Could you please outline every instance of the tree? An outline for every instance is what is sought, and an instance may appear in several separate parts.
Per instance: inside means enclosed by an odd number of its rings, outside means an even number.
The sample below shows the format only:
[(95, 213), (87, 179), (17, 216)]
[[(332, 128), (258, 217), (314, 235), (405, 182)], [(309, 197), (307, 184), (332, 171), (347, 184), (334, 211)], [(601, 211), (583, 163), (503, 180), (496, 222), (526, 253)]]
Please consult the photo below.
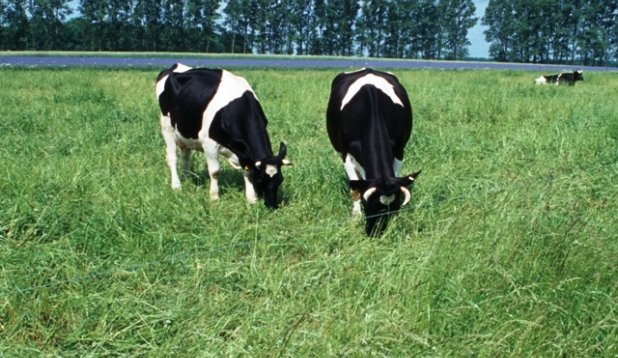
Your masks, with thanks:
[(444, 58), (450, 60), (460, 60), (465, 58), (468, 54), (467, 47), (471, 44), (467, 38), (468, 30), (477, 24), (478, 18), (474, 16), (476, 8), (472, 0), (440, 0), (438, 6), (441, 20), (440, 23), (441, 41), (446, 51)]
[(294, 53), (301, 55), (309, 53), (310, 42), (316, 37), (315, 28), (316, 23), (315, 8), (315, 4), (313, 0), (291, 0), (290, 12), (289, 16), (290, 24), (290, 31), (291, 39), (294, 44)]
[(162, 17), (163, 7), (162, 0), (137, 0), (134, 5), (131, 15), (131, 21), (135, 39), (134, 44), (136, 50), (149, 51), (156, 51), (161, 50), (160, 40), (160, 36), (163, 28), (162, 23)]
[(162, 4), (163, 11), (162, 14), (162, 31), (160, 39), (162, 43), (165, 43), (165, 47), (161, 50), (168, 51), (185, 51), (187, 47), (187, 42), (184, 29), (184, 0), (164, 0)]
[(357, 22), (357, 36), (360, 48), (359, 55), (364, 56), (365, 52), (371, 57), (378, 57), (383, 56), (388, 26), (389, 2), (385, 0), (370, 0), (364, 1), (360, 7), (360, 16)]
[(203, 52), (209, 52), (212, 42), (218, 42), (216, 37), (218, 25), (216, 23), (219, 17), (217, 12), (219, 1), (215, 0), (187, 0), (186, 5), (185, 18), (186, 34), (192, 51)]
[(4, 16), (3, 16), (5, 23), (2, 24), (3, 32), (2, 48), (12, 50), (25, 50), (30, 49), (29, 46), (31, 36), (31, 32), (26, 10), (27, 6), (26, 0), (7, 0), (4, 4)]
[(62, 38), (63, 34), (62, 32), (63, 22), (72, 12), (68, 4), (69, 0), (30, 0), (28, 8), (31, 15), (29, 22), (31, 26), (32, 41), (33, 41), (32, 47), (37, 49), (50, 50), (58, 50), (58, 43), (63, 43)]
[(89, 50), (93, 50), (97, 51), (104, 50), (103, 45), (103, 35), (105, 25), (106, 11), (105, 7), (106, 1), (102, 0), (80, 0), (78, 10), (81, 14), (80, 18), (85, 20), (85, 27), (83, 31), (89, 40), (89, 44), (85, 46)]
[(484, 31), (486, 41), (490, 44), (489, 53), (495, 60), (504, 62), (512, 59), (512, 52), (514, 43), (515, 23), (513, 2), (509, 0), (490, 0), (486, 9), (484, 17), (482, 19), (482, 25), (488, 26), (488, 29)]

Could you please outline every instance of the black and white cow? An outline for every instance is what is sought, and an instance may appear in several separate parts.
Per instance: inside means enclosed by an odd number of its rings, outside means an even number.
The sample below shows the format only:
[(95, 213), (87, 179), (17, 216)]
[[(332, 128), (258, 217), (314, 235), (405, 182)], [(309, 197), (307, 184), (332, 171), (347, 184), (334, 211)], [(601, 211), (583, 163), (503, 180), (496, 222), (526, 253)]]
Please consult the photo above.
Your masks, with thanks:
[(571, 73), (561, 73), (556, 75), (546, 76), (542, 76), (534, 80), (536, 84), (552, 84), (559, 85), (565, 83), (569, 85), (574, 85), (576, 81), (584, 81), (583, 74), (583, 70), (576, 70)]
[(333, 81), (327, 111), (327, 130), (331, 143), (344, 162), (344, 168), (348, 176), (353, 204), (353, 217), (360, 217), (362, 202), (366, 218), (365, 230), (368, 235), (379, 235), (386, 227), (388, 215), (380, 216), (381, 213), (398, 210), (410, 201), (410, 187), (421, 171), (402, 177), (397, 177), (402, 166), (405, 146), (411, 136), (413, 120), (411, 107), (407, 93), (394, 75), (369, 69), (362, 69), (355, 72), (338, 74)]
[(255, 94), (245, 79), (234, 75), (225, 70), (203, 69), (194, 69), (177, 63), (169, 69), (162, 71), (158, 76), (155, 91), (160, 104), (162, 133), (166, 144), (166, 159), (171, 171), (171, 187), (180, 190), (181, 184), (177, 169), (177, 160), (176, 147), (180, 148), (183, 172), (188, 171), (191, 149), (205, 152), (210, 179), (210, 200), (219, 200), (218, 179), (220, 167), (217, 155), (222, 154), (235, 169), (243, 169), (247, 200), (251, 203), (256, 203), (259, 197), (263, 197), (266, 207), (277, 208), (277, 190), (283, 180), (281, 169), (282, 165), (292, 165), (286, 158), (286, 147), (282, 141), (277, 157), (273, 155), (270, 140), (266, 130), (267, 119)]

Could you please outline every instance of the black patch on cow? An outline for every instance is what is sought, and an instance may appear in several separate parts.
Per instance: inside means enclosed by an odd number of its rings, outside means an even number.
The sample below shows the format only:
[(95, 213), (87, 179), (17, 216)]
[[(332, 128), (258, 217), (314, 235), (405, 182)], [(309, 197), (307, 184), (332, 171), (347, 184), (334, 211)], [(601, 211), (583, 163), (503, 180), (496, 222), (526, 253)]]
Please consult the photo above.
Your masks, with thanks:
[(267, 119), (259, 102), (251, 91), (245, 91), (242, 96), (232, 101), (217, 112), (213, 120), (209, 129), (209, 137), (216, 141), (236, 154), (242, 167), (246, 167), (253, 168), (255, 161), (273, 156), (271, 145), (266, 129), (267, 125)]
[[(368, 235), (377, 236), (383, 232), (388, 222), (389, 212), (399, 210), (404, 198), (402, 189), (410, 186), (418, 173), (402, 178), (396, 178), (393, 167), (394, 159), (403, 160), (404, 148), (412, 133), (412, 110), (407, 93), (394, 75), (369, 69), (351, 73), (342, 73), (333, 80), (327, 111), (327, 130), (332, 146), (341, 153), (343, 161), (349, 153), (364, 168), (366, 180), (351, 180), (349, 183), (352, 190), (363, 194), (369, 190), (374, 191), (367, 199), (361, 198), (366, 218), (365, 230)], [(385, 80), (392, 85), (394, 92), (404, 106), (396, 103), (380, 89), (370, 84), (363, 85), (341, 110), (342, 102), (354, 82), (368, 74), (372, 74)], [(383, 204), (379, 198), (393, 196), (394, 200), (388, 205)]]
[(216, 93), (222, 76), (222, 70), (200, 69), (192, 69), (182, 73), (171, 72), (166, 82), (164, 91), (159, 98), (159, 102), (163, 114), (169, 113), (172, 124), (184, 138), (198, 139), (198, 134), (202, 128), (203, 116), (204, 112)]

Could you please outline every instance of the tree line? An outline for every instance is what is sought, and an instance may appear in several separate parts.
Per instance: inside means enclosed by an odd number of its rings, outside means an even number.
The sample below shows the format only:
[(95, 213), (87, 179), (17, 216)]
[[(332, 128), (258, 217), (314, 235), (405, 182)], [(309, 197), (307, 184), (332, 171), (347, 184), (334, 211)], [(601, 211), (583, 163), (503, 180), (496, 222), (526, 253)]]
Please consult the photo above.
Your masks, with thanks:
[[(189, 0), (0, 0), (0, 50), (133, 51), (326, 55), (455, 60), (469, 57), (468, 30), (478, 23), (473, 0)], [(497, 61), (607, 65), (618, 61), (618, 1), (612, 0), (490, 0), (481, 24), (488, 26), (485, 36), (490, 45), (490, 57)]]
[[(340, 0), (80, 0), (0, 0), (0, 50), (152, 51), (176, 51), (181, 52), (328, 55), (410, 58), (461, 59), (468, 55), (467, 31), (479, 20), (474, 16), (475, 8), (472, 0), (382, 0), (362, 1)], [(74, 10), (69, 4), (78, 4)]]
[(489, 52), (492, 58), (499, 61), (543, 63), (573, 63), (596, 66), (615, 64), (618, 59), (618, 1), (614, 0), (490, 0), (481, 24), (490, 27), (485, 31), (486, 39), (491, 45)]

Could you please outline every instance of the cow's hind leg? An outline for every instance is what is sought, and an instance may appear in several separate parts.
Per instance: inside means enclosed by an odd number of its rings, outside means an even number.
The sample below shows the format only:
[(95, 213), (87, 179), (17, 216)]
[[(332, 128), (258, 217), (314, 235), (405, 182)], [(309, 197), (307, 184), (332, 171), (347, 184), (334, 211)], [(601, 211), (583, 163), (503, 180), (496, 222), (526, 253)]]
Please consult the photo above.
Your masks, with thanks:
[(184, 178), (185, 177), (186, 177), (189, 171), (190, 163), (191, 149), (184, 147), (183, 149), (181, 146), (181, 165)]
[(164, 138), (166, 145), (166, 160), (169, 166), (171, 174), (171, 187), (176, 190), (181, 188), (181, 184), (180, 179), (178, 175), (177, 165), (177, 161), (176, 144), (174, 130), (171, 125), (169, 117), (161, 115), (161, 119), (162, 129), (162, 134)]
[(203, 147), (206, 158), (208, 171), (210, 178), (210, 197), (211, 201), (215, 201), (219, 199), (218, 179), (220, 172), (220, 164), (218, 158), (220, 145), (212, 139), (206, 139), (203, 144)]

